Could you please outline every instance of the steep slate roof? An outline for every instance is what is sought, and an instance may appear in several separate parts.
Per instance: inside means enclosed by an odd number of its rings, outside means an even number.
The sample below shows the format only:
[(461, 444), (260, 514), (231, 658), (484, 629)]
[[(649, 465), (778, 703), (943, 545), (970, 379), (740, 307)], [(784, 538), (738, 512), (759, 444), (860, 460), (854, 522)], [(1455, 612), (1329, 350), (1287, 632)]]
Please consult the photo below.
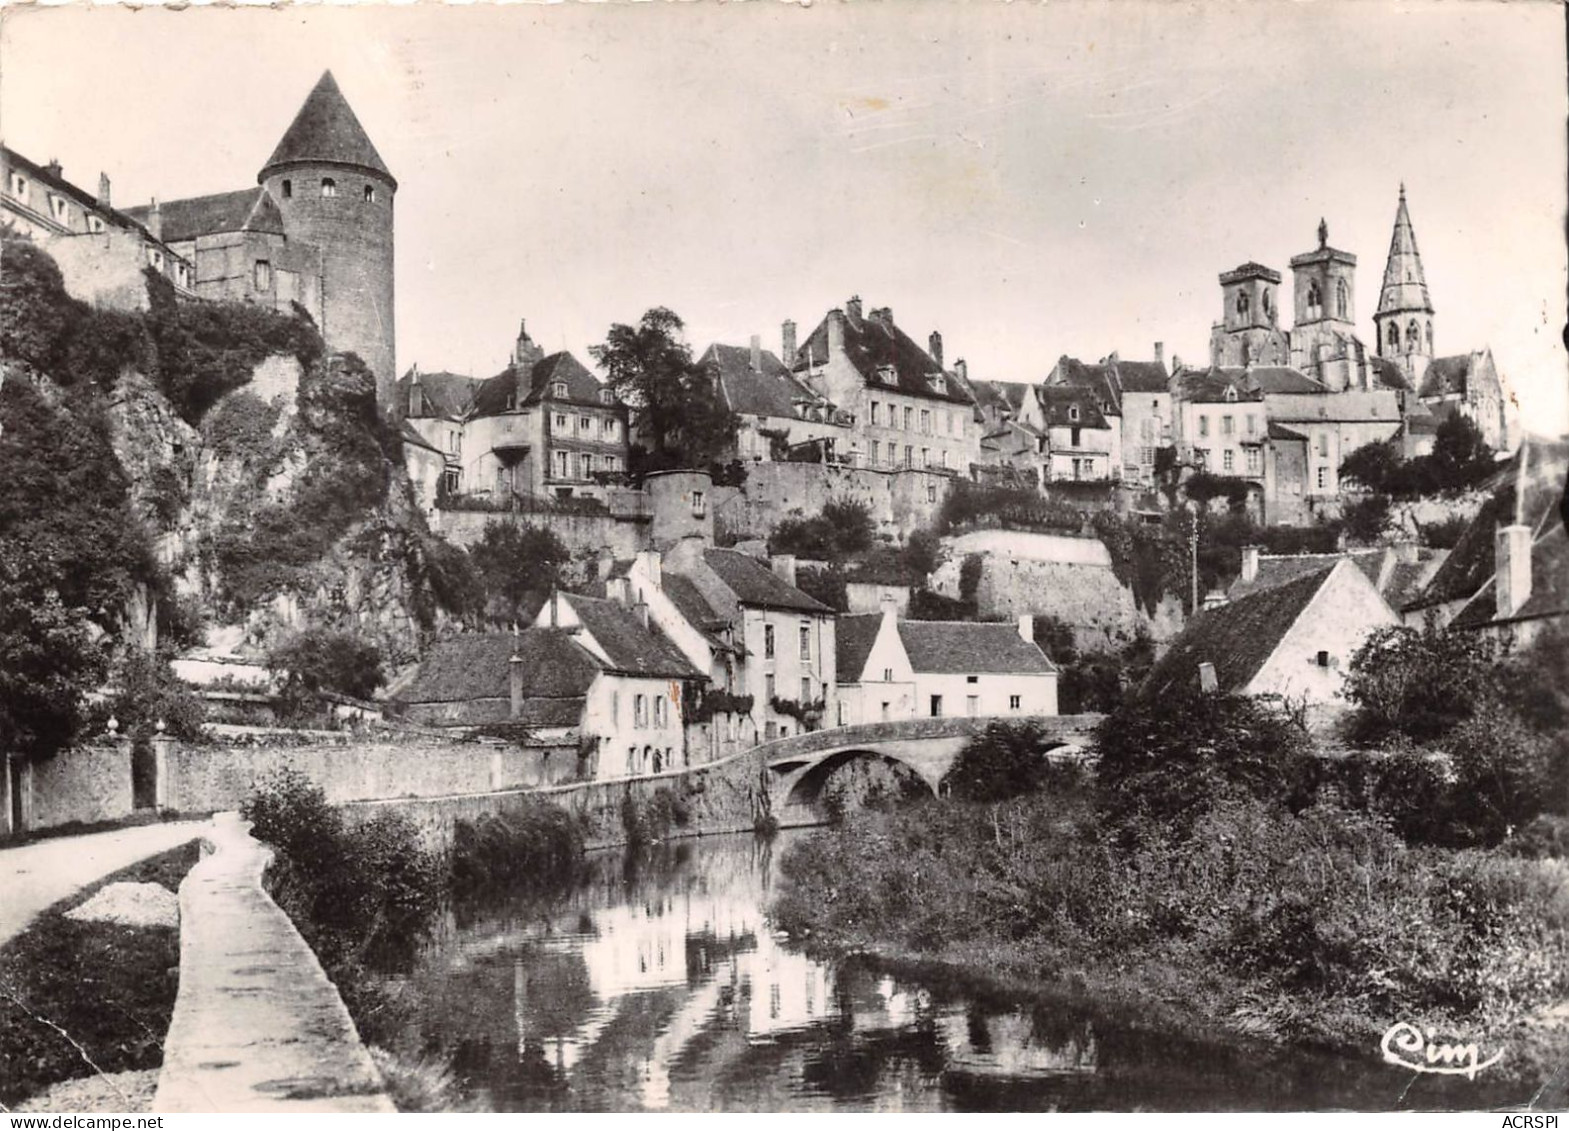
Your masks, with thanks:
[[(1045, 385), (1036, 387), (1036, 396), (1047, 426), (1105, 429), (1111, 427), (1100, 409), (1095, 392), (1091, 389), (1075, 386), (1058, 386)], [(1076, 405), (1079, 410), (1079, 420), (1069, 419), (1069, 408)]]
[(1169, 389), (1169, 375), (1163, 362), (1126, 361), (1119, 359), (1113, 363), (1118, 384), (1122, 392), (1147, 393), (1166, 393)]
[[(529, 628), (515, 635), (507, 633), (465, 634), (437, 643), (420, 663), (416, 677), (395, 696), (398, 702), (411, 704), (464, 703), (469, 705), (454, 721), (469, 725), (516, 720), (537, 725), (576, 725), (580, 719), (585, 695), (601, 668), (599, 661), (561, 629)], [(524, 714), (518, 720), (511, 719), (511, 657), (516, 653), (522, 660)]]
[(1056, 379), (1044, 387), (1051, 388), (1072, 388), (1089, 391), (1097, 402), (1113, 406), (1114, 410), (1120, 407), (1120, 396), (1111, 366), (1105, 363), (1092, 364), (1064, 355), (1059, 360), (1053, 371)]
[[(1450, 412), (1435, 413), (1430, 406), (1423, 404), (1419, 401), (1413, 400), (1408, 402), (1405, 423), (1406, 429), (1413, 435), (1435, 434), (1443, 418), (1447, 417)], [(1454, 405), (1439, 406), (1454, 411)]]
[(440, 449), (421, 436), (406, 420), (400, 423), (400, 437), (404, 443), (411, 444), (442, 454)]
[(1338, 566), (1338, 562), (1307, 573), (1288, 582), (1257, 591), (1224, 605), (1200, 612), (1175, 639), (1147, 677), (1143, 689), (1156, 694), (1181, 686), (1197, 686), (1199, 663), (1213, 663), (1221, 690), (1238, 691), (1252, 680)]
[(703, 634), (710, 645), (724, 650), (735, 651), (734, 647), (726, 642), (721, 634), (728, 626), (729, 622), (710, 605), (694, 582), (686, 576), (670, 572), (663, 572), (661, 582), (662, 590), (675, 606), (685, 620)]
[[(444, 371), (417, 374), (421, 392), (420, 411), (406, 414), (415, 417), (439, 416), (453, 418), (462, 418), (474, 409), (476, 392), (483, 383), (480, 379)], [(398, 382), (399, 402), (407, 412), (410, 385), (416, 373), (411, 369)]]
[(1382, 548), (1348, 554), (1308, 554), (1275, 556), (1260, 555), (1257, 574), (1252, 582), (1245, 582), (1239, 577), (1226, 592), (1232, 601), (1261, 590), (1274, 587), (1333, 566), (1342, 560), (1349, 560), (1358, 566), (1376, 588), (1382, 573), (1385, 555), (1391, 552)]
[(1330, 392), (1326, 386), (1291, 367), (1275, 366), (1256, 366), (1245, 369), (1229, 369), (1221, 371), (1229, 376), (1233, 374), (1245, 382), (1249, 377), (1264, 394), (1317, 394)]
[(900, 620), (898, 624), (899, 635), (914, 671), (920, 673), (954, 674), (975, 673), (1044, 674), (1057, 670), (1038, 645), (1022, 639), (1015, 624)]
[(1279, 441), (1287, 441), (1307, 443), (1308, 437), (1285, 425), (1269, 420), (1267, 427), (1268, 436), (1270, 440)]
[(52, 171), (49, 167), (40, 165), (8, 146), (0, 145), (0, 154), (4, 154), (5, 164), (15, 171), (22, 173), (29, 179), (72, 198), (87, 211), (104, 215), (126, 227), (138, 230), (149, 239), (153, 238), (142, 220), (131, 214), (134, 210), (120, 210), (99, 204), (95, 195)]
[(1562, 522), (1557, 522), (1545, 533), (1535, 539), (1531, 548), (1531, 592), (1525, 603), (1511, 616), (1501, 620), (1497, 616), (1495, 590), (1496, 576), (1487, 582), (1454, 618), (1452, 624), (1457, 627), (1472, 628), (1494, 623), (1503, 623), (1540, 617), (1569, 615), (1569, 537)]
[(1255, 387), (1249, 387), (1242, 379), (1246, 371), (1238, 368), (1222, 368), (1212, 367), (1206, 370), (1186, 369), (1177, 376), (1178, 396), (1183, 400), (1198, 403), (1216, 403), (1227, 402), (1227, 389), (1236, 389), (1236, 400), (1240, 402), (1261, 400), (1263, 394)]
[(756, 607), (794, 610), (816, 614), (833, 614), (832, 609), (785, 582), (765, 565), (746, 555), (732, 550), (709, 549), (704, 552), (704, 561), (734, 595), (739, 603)]
[[(548, 400), (605, 407), (599, 396), (606, 387), (568, 351), (558, 351), (536, 362), (530, 372), (526, 391), (515, 400), (515, 407), (522, 408)], [(518, 390), (516, 366), (510, 364), (502, 372), (482, 382), (475, 394), (475, 412), (482, 416), (496, 415), (509, 411), (506, 398)], [(567, 390), (566, 397), (558, 397), (548, 390), (556, 383), (565, 383)]]
[(1465, 393), (1472, 366), (1472, 355), (1466, 354), (1433, 359), (1424, 374), (1420, 386), (1419, 397), (1432, 397)]
[(796, 401), (815, 403), (822, 399), (798, 381), (772, 352), (760, 351), (760, 370), (752, 369), (750, 348), (715, 343), (710, 345), (699, 360), (699, 364), (712, 370), (716, 374), (721, 394), (731, 412), (744, 415), (786, 417), (796, 417)]
[(1025, 398), (1034, 386), (1024, 382), (999, 381), (972, 379), (969, 384), (976, 397), (978, 406), (1016, 412), (1022, 408)]
[(327, 162), (361, 167), (379, 173), (396, 187), (396, 182), (344, 97), (330, 71), (325, 71), (312, 90), (258, 176), (258, 181), (264, 181), (270, 170), (285, 164), (303, 162)]
[(609, 658), (608, 669), (621, 674), (657, 678), (693, 678), (700, 675), (673, 645), (644, 626), (638, 616), (626, 606), (611, 600), (572, 595), (567, 598), (585, 628), (601, 646)]
[[(276, 202), (264, 187), (252, 187), (240, 190), (160, 203), (159, 211), (163, 241), (178, 242), (210, 234), (249, 231), (284, 234), (283, 217)], [(151, 216), (151, 205), (129, 208), (126, 212), (144, 226)]]
[[(955, 376), (944, 371), (924, 350), (893, 323), (875, 316), (856, 318), (848, 310), (844, 314), (844, 347), (846, 356), (868, 386), (886, 388), (908, 395), (974, 405), (973, 395)], [(825, 316), (798, 350), (796, 371), (824, 362), (828, 355), (828, 320)], [(894, 372), (894, 384), (890, 386), (877, 379), (880, 367), (892, 365)]]
[(1409, 390), (1410, 385), (1398, 364), (1384, 357), (1375, 356), (1368, 359), (1375, 376), (1382, 387), (1400, 390)]
[(1418, 250), (1402, 183), (1377, 313), (1403, 312), (1419, 310), (1428, 313), (1433, 311)]
[(882, 613), (839, 615), (836, 624), (836, 671), (841, 682), (852, 683), (860, 681), (883, 620)]
[(1569, 464), (1569, 440), (1546, 441), (1533, 438), (1522, 444), (1504, 471), (1495, 478), (1493, 492), (1461, 535), (1450, 554), (1429, 581), (1425, 588), (1402, 608), (1408, 612), (1472, 597), (1490, 580), (1495, 571), (1496, 528), (1514, 522), (1518, 518), (1539, 531), (1546, 530), (1560, 512)]

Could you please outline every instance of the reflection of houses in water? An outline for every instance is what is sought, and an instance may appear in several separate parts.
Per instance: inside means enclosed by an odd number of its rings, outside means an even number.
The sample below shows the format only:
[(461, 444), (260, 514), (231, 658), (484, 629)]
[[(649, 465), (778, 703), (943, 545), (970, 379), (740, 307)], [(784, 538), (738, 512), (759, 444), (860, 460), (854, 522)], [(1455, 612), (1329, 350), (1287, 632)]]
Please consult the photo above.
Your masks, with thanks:
[(937, 1020), (937, 1027), (947, 1048), (949, 1072), (1016, 1078), (1029, 1076), (1094, 1073), (1099, 1065), (1095, 1037), (1087, 1024), (1073, 1028), (1059, 1036), (1040, 1033), (1029, 1013), (1018, 1011), (981, 1016), (969, 1010), (957, 1009), (945, 1012)]
[(750, 992), (746, 994), (745, 1028), (749, 1040), (755, 1040), (802, 1028), (821, 1021), (836, 1012), (831, 974), (827, 968), (803, 955), (783, 949), (770, 935), (759, 936), (757, 948), (749, 953), (737, 955), (734, 961), (741, 984)]

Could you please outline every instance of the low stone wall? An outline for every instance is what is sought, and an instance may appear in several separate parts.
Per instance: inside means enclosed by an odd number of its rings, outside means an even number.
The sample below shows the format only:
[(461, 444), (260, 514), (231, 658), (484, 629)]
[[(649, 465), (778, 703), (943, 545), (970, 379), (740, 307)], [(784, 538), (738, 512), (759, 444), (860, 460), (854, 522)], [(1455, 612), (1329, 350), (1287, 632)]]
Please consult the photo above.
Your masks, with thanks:
[(741, 493), (716, 495), (714, 526), (728, 538), (764, 538), (781, 519), (792, 516), (814, 516), (831, 500), (855, 500), (867, 506), (879, 532), (900, 537), (933, 522), (954, 483), (953, 474), (917, 469), (877, 470), (828, 464), (768, 462), (746, 464), (747, 478)]
[(295, 769), (320, 786), (333, 804), (370, 799), (443, 796), (555, 785), (577, 774), (577, 751), (571, 746), (524, 747), (429, 738), (412, 741), (385, 741), (291, 745), (284, 742), (226, 746), (175, 746), (166, 757), (163, 806), (181, 812), (204, 813), (238, 808), (259, 781), (284, 768)]
[(30, 805), (25, 810), (27, 829), (46, 829), (74, 822), (93, 823), (127, 817), (133, 810), (132, 755), (129, 740), (75, 747), (31, 764)]
[(625, 843), (622, 809), (627, 802), (648, 804), (661, 789), (672, 791), (685, 804), (691, 819), (675, 831), (686, 836), (750, 830), (769, 809), (764, 764), (766, 745), (714, 763), (648, 776), (498, 792), (485, 792), (447, 796), (359, 801), (347, 807), (363, 819), (388, 811), (402, 814), (416, 826), (426, 847), (440, 852), (450, 848), (456, 823), (519, 811), (534, 800), (546, 800), (585, 818), (589, 848)]
[(553, 532), (575, 557), (599, 554), (605, 550), (618, 559), (630, 558), (648, 547), (650, 524), (646, 518), (603, 515), (535, 514), (477, 511), (437, 510), (431, 520), (433, 529), (455, 545), (466, 548), (480, 541), (488, 524), (492, 523), (540, 526)]

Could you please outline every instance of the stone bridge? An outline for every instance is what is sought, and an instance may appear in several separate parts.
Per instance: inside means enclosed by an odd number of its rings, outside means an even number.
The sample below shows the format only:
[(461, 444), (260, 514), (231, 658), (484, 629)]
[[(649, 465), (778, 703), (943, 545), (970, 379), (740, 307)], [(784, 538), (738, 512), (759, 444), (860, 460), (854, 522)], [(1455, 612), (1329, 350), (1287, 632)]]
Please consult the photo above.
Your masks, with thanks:
[(996, 722), (1031, 722), (1045, 729), (1048, 748), (1070, 747), (1083, 750), (1091, 745), (1094, 729), (1104, 716), (1095, 713), (1082, 715), (924, 718), (846, 726), (811, 732), (769, 742), (756, 750), (763, 760), (774, 812), (785, 823), (806, 820), (826, 780), (837, 769), (859, 758), (895, 762), (912, 770), (935, 795), (962, 747)]

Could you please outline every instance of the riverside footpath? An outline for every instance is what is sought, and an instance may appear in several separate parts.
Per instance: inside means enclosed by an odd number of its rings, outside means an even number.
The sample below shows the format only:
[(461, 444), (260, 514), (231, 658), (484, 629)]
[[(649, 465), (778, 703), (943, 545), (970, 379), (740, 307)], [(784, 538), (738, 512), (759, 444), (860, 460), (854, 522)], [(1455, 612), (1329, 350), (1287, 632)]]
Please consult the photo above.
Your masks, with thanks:
[(216, 815), (204, 839), (211, 850), (188, 874), (180, 889), (181, 946), (180, 981), (153, 1108), (153, 1112), (393, 1112), (394, 1107), (338, 993), (298, 931), (262, 888), (262, 876), (272, 852), (254, 839), (236, 813)]

